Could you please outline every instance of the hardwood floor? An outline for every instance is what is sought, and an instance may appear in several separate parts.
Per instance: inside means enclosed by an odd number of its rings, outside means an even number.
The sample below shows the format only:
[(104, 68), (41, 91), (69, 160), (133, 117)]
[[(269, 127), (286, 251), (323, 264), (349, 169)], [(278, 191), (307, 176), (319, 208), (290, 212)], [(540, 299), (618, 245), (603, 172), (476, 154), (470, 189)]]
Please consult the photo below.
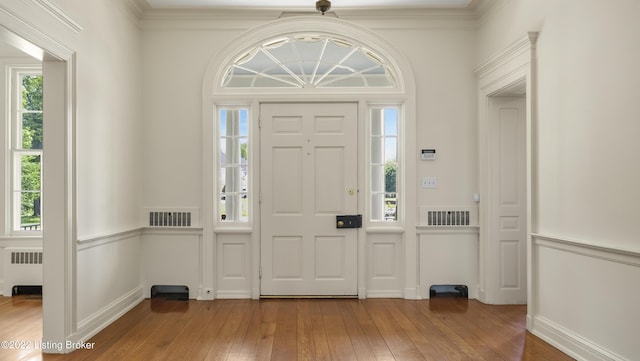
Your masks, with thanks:
[[(90, 340), (95, 349), (78, 351), (65, 355), (43, 355), (37, 350), (0, 350), (0, 360), (305, 360), (573, 360), (566, 355), (525, 330), (526, 306), (489, 306), (473, 300), (448, 298), (417, 301), (394, 299), (294, 299), (183, 301), (146, 300)], [(41, 337), (40, 301), (30, 299), (14, 299), (2, 297), (0, 301), (0, 340), (35, 340)]]

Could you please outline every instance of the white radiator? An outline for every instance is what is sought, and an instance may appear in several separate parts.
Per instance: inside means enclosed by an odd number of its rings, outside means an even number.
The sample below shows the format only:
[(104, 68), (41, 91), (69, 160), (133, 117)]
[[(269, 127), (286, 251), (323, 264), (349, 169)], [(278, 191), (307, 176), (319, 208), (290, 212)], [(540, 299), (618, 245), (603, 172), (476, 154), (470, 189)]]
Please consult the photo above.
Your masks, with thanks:
[(4, 249), (3, 270), (4, 285), (3, 296), (12, 296), (12, 288), (17, 285), (31, 286), (34, 285), (42, 285), (43, 271), (42, 265), (43, 253), (41, 248), (8, 247)]

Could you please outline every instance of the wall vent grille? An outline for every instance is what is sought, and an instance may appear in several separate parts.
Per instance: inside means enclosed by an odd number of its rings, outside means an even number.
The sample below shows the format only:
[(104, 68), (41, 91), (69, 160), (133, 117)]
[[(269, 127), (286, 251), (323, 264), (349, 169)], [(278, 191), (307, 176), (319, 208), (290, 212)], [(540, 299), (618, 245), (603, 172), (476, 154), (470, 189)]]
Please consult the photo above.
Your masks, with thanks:
[(42, 264), (43, 252), (35, 251), (11, 251), (11, 264)]
[(192, 217), (192, 212), (180, 212), (158, 211), (150, 211), (149, 214), (149, 226), (154, 227), (191, 227)]
[(470, 225), (470, 212), (462, 210), (431, 210), (427, 212), (427, 225), (432, 226), (465, 226)]

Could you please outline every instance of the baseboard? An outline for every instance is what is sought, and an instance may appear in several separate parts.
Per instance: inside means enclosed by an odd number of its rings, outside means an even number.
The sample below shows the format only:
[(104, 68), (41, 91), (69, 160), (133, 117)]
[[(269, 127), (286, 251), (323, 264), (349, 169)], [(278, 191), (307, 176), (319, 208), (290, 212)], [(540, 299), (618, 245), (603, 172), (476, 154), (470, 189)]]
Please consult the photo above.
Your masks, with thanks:
[(366, 294), (367, 298), (404, 298), (402, 292), (395, 290), (367, 290)]
[(134, 307), (144, 300), (142, 289), (141, 287), (137, 287), (88, 317), (78, 322), (78, 326), (77, 330), (69, 339), (73, 342), (85, 342), (119, 318), (129, 311)]
[(252, 294), (250, 290), (233, 290), (229, 291), (217, 291), (216, 294), (216, 298), (219, 299), (252, 299)]
[(551, 321), (541, 316), (535, 316), (533, 319), (531, 332), (542, 339), (574, 358), (579, 360), (592, 361), (609, 361), (613, 360), (620, 361), (631, 361), (623, 357), (603, 348), (596, 344)]

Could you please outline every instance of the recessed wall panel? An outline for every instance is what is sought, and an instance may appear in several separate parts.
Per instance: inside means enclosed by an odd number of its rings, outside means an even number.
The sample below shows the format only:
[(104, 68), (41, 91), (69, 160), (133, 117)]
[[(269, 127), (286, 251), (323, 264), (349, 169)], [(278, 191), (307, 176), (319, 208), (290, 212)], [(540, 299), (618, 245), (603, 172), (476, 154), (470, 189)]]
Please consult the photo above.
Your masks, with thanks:
[(222, 277), (228, 279), (242, 279), (246, 277), (245, 272), (246, 267), (245, 248), (245, 244), (233, 243), (226, 243), (222, 245), (222, 249), (224, 256), (222, 260), (223, 262)]
[(395, 271), (396, 267), (395, 263), (396, 257), (396, 243), (374, 243), (371, 245), (372, 249), (372, 278), (388, 278), (396, 276)]

